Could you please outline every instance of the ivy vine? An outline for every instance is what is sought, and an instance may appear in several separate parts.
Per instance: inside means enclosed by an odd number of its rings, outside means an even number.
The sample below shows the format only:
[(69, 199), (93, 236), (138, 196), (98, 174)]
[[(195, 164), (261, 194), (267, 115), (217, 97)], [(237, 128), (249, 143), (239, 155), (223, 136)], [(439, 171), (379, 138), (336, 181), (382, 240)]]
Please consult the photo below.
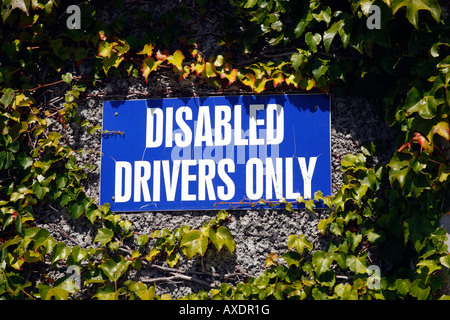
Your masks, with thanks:
[[(136, 8), (107, 23), (96, 19), (97, 9), (106, 4), (120, 11), (126, 7), (124, 1), (98, 1), (98, 8), (86, 1), (79, 4), (82, 15), (82, 29), (67, 29), (65, 18), (66, 4), (62, 1), (3, 1), (1, 6), (0, 51), (0, 156), (0, 299), (170, 299), (170, 295), (157, 295), (155, 284), (127, 278), (131, 269), (164, 268), (155, 264), (155, 258), (164, 259), (170, 267), (164, 270), (181, 279), (200, 282), (175, 269), (182, 254), (189, 260), (198, 255), (204, 257), (207, 249), (235, 251), (234, 237), (225, 225), (229, 212), (221, 211), (208, 223), (196, 229), (190, 226), (155, 231), (150, 235), (136, 233), (130, 221), (110, 212), (108, 205), (99, 206), (84, 191), (83, 184), (91, 167), (77, 162), (77, 154), (82, 152), (71, 147), (64, 134), (49, 130), (51, 120), (65, 127), (75, 121), (90, 135), (101, 129), (82, 120), (77, 111), (79, 99), (102, 78), (133, 77), (148, 83), (157, 72), (172, 70), (179, 79), (201, 79), (220, 92), (260, 92), (283, 90), (336, 92), (342, 94), (356, 91), (370, 98), (391, 126), (397, 129), (397, 148), (388, 162), (374, 165), (372, 160), (380, 146), (373, 142), (361, 147), (361, 154), (345, 156), (341, 163), (345, 181), (335, 196), (324, 197), (319, 191), (314, 198), (325, 202), (331, 209), (330, 215), (318, 223), (319, 231), (330, 240), (325, 250), (317, 250), (303, 234), (291, 235), (286, 240), (286, 252), (268, 254), (264, 273), (233, 285), (224, 283), (218, 287), (187, 295), (184, 299), (449, 299), (440, 291), (448, 277), (450, 262), (446, 231), (438, 225), (440, 217), (449, 212), (449, 125), (450, 103), (448, 89), (450, 79), (449, 22), (437, 0), (415, 1), (380, 0), (332, 1), (255, 0), (197, 1), (191, 6), (183, 4), (156, 17), (148, 17)], [(74, 220), (87, 219), (97, 231), (92, 247), (69, 246), (55, 240), (45, 228), (36, 227), (37, 207), (43, 203), (55, 203), (68, 211)], [(224, 17), (214, 30), (222, 54), (207, 56), (196, 41), (198, 34), (192, 21), (205, 19), (209, 10), (217, 10)], [(63, 87), (64, 104), (60, 107), (40, 100), (48, 88)], [(64, 275), (55, 280), (44, 274), (37, 281), (28, 279), (29, 269), (61, 270)], [(366, 24), (372, 4), (380, 8), (380, 29), (369, 29)], [(127, 29), (132, 20), (145, 30), (138, 36)], [(72, 71), (86, 63), (93, 66), (87, 75)], [(73, 266), (81, 280), (79, 284), (65, 270)], [(313, 200), (298, 199), (314, 211)], [(289, 202), (280, 201), (286, 210), (293, 210)], [(380, 267), (379, 277), (372, 272), (372, 265)]]

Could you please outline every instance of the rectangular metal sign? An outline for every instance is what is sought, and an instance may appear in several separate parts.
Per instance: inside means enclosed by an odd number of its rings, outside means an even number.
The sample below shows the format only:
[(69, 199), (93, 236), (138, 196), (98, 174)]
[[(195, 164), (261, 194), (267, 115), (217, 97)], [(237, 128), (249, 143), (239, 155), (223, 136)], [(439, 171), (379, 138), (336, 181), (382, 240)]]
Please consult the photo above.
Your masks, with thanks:
[(201, 210), (231, 208), (249, 208), (251, 203), (260, 208), (266, 207), (261, 200), (277, 202), (283, 198), (297, 206), (295, 200), (300, 196), (306, 199), (313, 198), (315, 192), (321, 190), (324, 196), (331, 195), (330, 119), (330, 97), (323, 94), (292, 95), (240, 96), (224, 96), (118, 101), (104, 101), (100, 190), (100, 204), (108, 202), (113, 212), (181, 210)]

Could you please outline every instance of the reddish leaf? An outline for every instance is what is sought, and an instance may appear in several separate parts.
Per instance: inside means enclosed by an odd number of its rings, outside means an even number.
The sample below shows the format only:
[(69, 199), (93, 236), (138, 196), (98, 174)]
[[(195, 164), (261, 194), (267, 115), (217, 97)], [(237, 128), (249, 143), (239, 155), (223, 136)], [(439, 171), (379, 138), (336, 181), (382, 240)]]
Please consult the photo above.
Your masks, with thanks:
[(226, 78), (228, 81), (228, 86), (229, 86), (236, 81), (237, 73), (237, 69), (234, 69), (229, 72), (230, 73), (224, 72), (221, 75), (222, 80), (224, 78)]
[(165, 61), (169, 55), (169, 52), (167, 50), (163, 50), (163, 52), (162, 52), (159, 50), (158, 50), (155, 55), (157, 60), (161, 61)]
[(144, 59), (141, 69), (143, 77), (144, 76), (146, 83), (148, 83), (148, 76), (152, 71), (156, 70), (158, 66), (163, 62), (161, 61), (156, 61), (151, 57)]

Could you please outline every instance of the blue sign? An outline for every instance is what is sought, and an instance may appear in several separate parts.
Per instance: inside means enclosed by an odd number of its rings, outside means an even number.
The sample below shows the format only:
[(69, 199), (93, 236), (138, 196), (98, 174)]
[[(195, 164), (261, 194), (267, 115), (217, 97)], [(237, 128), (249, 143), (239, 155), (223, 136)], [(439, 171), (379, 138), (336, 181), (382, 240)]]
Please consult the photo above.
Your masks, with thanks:
[(331, 195), (330, 119), (330, 97), (321, 93), (300, 95), (232, 96), (153, 99), (148, 100), (104, 101), (100, 191), (100, 204), (108, 202), (113, 212), (180, 210), (200, 210), (233, 208), (249, 208), (251, 204), (261, 208), (266, 207), (268, 201), (278, 202), (282, 199), (294, 203), (294, 209), (299, 205), (295, 201), (300, 197), (307, 199), (313, 198), (316, 191), (321, 190), (324, 196)]

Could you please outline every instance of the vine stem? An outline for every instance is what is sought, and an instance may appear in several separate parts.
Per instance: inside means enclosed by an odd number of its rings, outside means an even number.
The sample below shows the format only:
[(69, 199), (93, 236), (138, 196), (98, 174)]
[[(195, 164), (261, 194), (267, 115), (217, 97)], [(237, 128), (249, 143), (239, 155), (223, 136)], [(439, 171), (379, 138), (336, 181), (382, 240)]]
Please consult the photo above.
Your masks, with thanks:
[[(41, 88), (50, 86), (58, 84), (62, 82), (64, 82), (64, 80), (60, 80), (58, 81), (41, 85), (38, 86), (34, 88), (30, 89), (18, 89), (13, 91), (16, 92), (24, 92), (22, 91), (28, 92), (37, 90)], [(77, 77), (73, 77), (72, 80), (78, 80), (86, 78), (87, 77), (79, 76)]]

